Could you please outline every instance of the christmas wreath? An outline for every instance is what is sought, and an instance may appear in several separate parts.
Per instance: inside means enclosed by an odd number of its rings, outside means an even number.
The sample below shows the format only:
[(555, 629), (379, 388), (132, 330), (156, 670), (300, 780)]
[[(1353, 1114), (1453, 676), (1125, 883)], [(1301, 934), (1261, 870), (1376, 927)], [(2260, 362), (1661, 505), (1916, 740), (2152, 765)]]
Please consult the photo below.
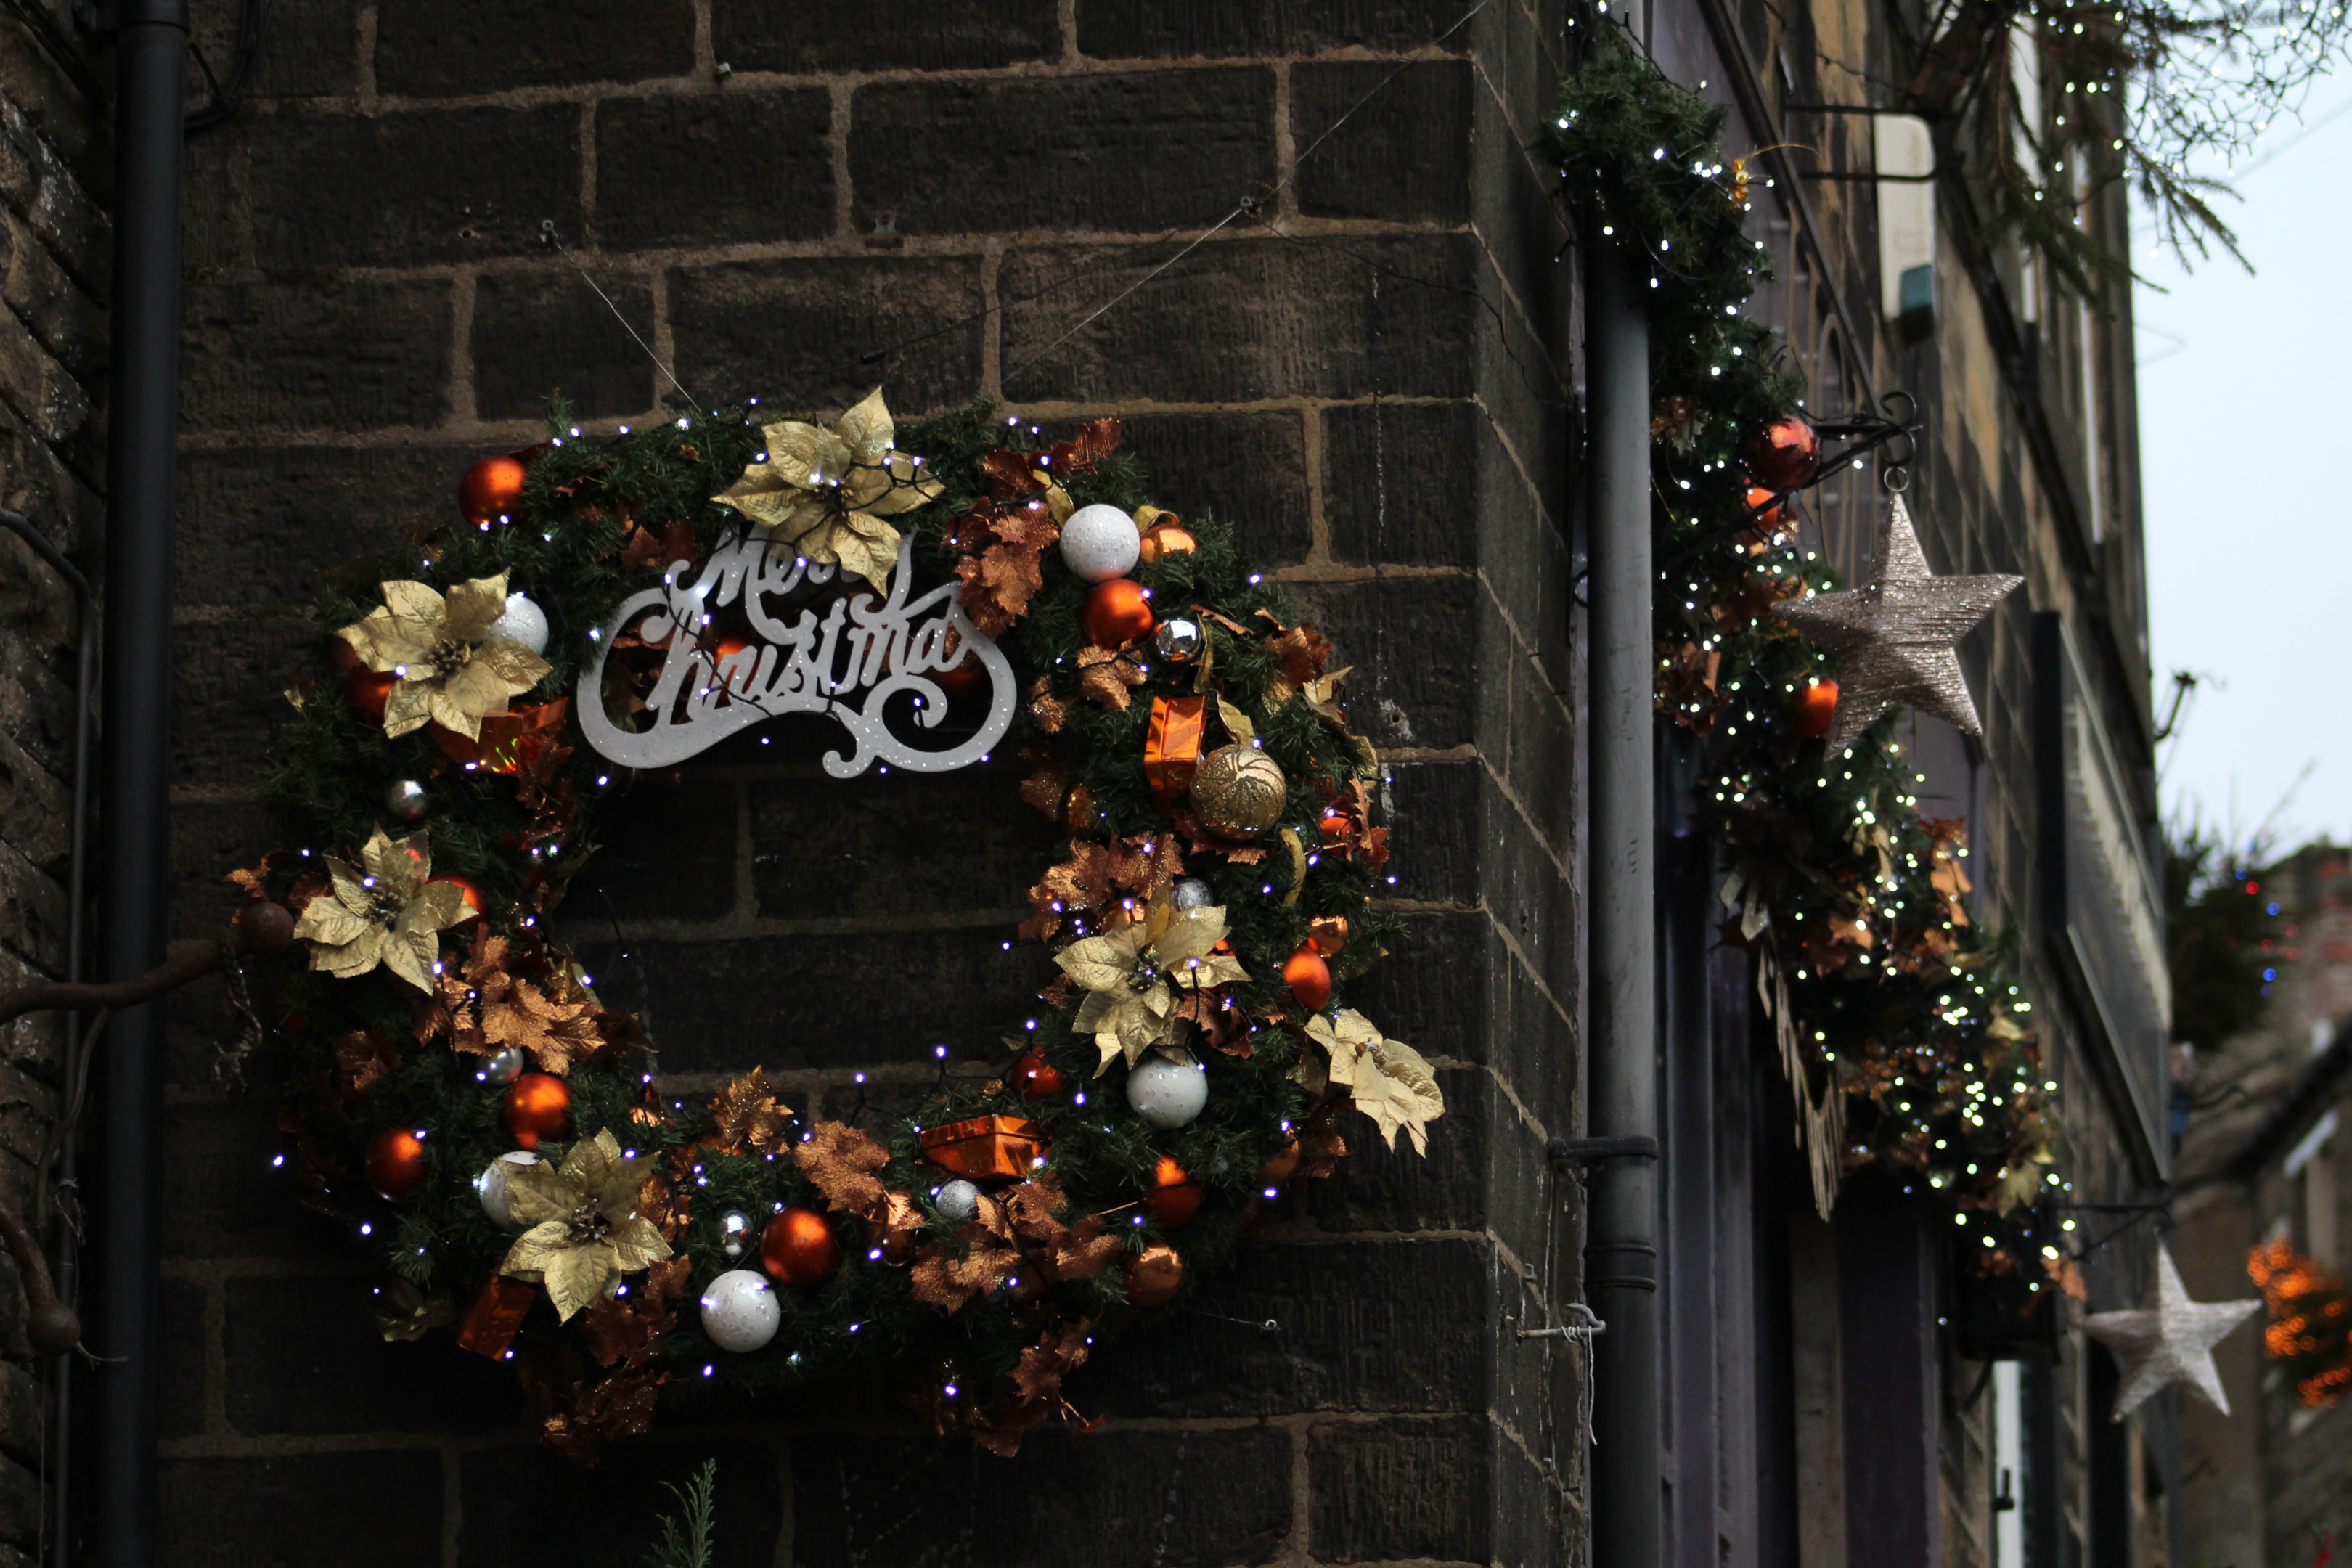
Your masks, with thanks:
[[(647, 1426), (666, 1384), (741, 1402), (845, 1372), (881, 1376), (934, 1423), (1008, 1455), (1040, 1423), (1075, 1416), (1060, 1385), (1104, 1331), (1161, 1311), (1231, 1257), (1285, 1188), (1343, 1157), (1343, 1110), (1420, 1148), (1444, 1103), (1424, 1059), (1336, 997), (1397, 932), (1372, 901), (1387, 858), (1371, 747), (1346, 729), (1328, 642), (1241, 556), (1226, 526), (1149, 506), (1111, 418), (1053, 442), (977, 406), (897, 430), (878, 391), (834, 422), (762, 421), (751, 408), (594, 440), (555, 416), (549, 441), (471, 468), (454, 518), (336, 575), (317, 605), (320, 665), (292, 688), (266, 784), (288, 845), (236, 874), (245, 948), (274, 949), (276, 1016), (290, 1070), (280, 1120), (303, 1198), (383, 1249), (377, 1323), (387, 1339), (452, 1331), (460, 1348), (515, 1363), (546, 1439), (579, 1458)], [(834, 774), (1019, 755), (1021, 796), (1066, 836), (1017, 934), (1052, 948), (1052, 978), (991, 1076), (947, 1076), (913, 1114), (866, 1128), (796, 1111), (755, 1068), (698, 1105), (664, 1097), (638, 1021), (605, 1005), (551, 921), (593, 848), (595, 810), (647, 769), (793, 712), (842, 725), (852, 742), (823, 758)]]
[[(2063, 1235), (2074, 1226), (2046, 1212), (2067, 1184), (2056, 1171), (2053, 1097), (2019, 986), (2007, 976), (2011, 944), (1971, 918), (1965, 822), (1923, 816), (1889, 707), (1895, 699), (1941, 710), (1974, 728), (1965, 686), (1941, 644), (1943, 685), (1916, 678), (1924, 644), (1874, 649), (1823, 596), (1844, 585), (1799, 539), (1801, 492), (1867, 446), (1869, 436), (1833, 453), (1822, 438), (1842, 423), (1809, 416), (1778, 335), (1744, 310), (1770, 268), (1769, 250), (1746, 232), (1759, 176), (1718, 146), (1727, 110), (1675, 85), (1605, 26), (1567, 79), (1547, 142), (1566, 199), (1646, 273), (1651, 352), (1657, 711), (1705, 742), (1695, 809), (1719, 847), (1723, 932), (1751, 953), (1759, 1000), (1773, 1028), (1824, 1216), (1844, 1174), (1873, 1164), (1948, 1208), (1986, 1272), (2063, 1280)], [(1883, 575), (1912, 571), (1911, 589), (1973, 619), (2016, 580), (1929, 577), (1898, 493), (1877, 556)], [(1894, 590), (1875, 582), (1863, 607), (1894, 604)]]

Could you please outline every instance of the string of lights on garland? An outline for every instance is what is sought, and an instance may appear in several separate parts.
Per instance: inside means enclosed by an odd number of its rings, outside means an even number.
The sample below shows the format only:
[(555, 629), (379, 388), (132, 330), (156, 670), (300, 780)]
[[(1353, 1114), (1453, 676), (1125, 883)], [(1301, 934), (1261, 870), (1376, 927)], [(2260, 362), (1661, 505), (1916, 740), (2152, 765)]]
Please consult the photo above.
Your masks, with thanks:
[[(2065, 1182), (2054, 1170), (2053, 1095), (2019, 986), (2005, 978), (2007, 945), (1970, 918), (1964, 822), (1924, 817), (1889, 707), (1905, 701), (1975, 727), (1950, 646), (2014, 580), (1929, 578), (1898, 498), (1879, 542), (1880, 579), (1853, 594), (1800, 538), (1796, 494), (1897, 428), (1885, 420), (1821, 421), (1808, 415), (1775, 332), (1744, 312), (1770, 260), (1745, 228), (1756, 192), (1744, 163), (1721, 156), (1726, 110), (1671, 83), (1607, 27), (1566, 79), (1548, 142), (1570, 207), (1645, 264), (1649, 278), (1658, 709), (1707, 744), (1698, 806), (1722, 853), (1721, 914), (1726, 937), (1747, 947), (1795, 1100), (1819, 1206), (1826, 1215), (1843, 1174), (1874, 1163), (1944, 1205), (1991, 1274), (2065, 1284), (2068, 1219), (2049, 1220)], [(1832, 453), (1823, 437), (1853, 438)]]
[[(295, 678), (267, 784), (288, 844), (238, 873), (246, 944), (277, 951), (277, 1015), (291, 1069), (280, 1120), (303, 1198), (383, 1251), (377, 1324), (389, 1340), (451, 1331), (462, 1350), (515, 1363), (545, 1439), (580, 1459), (648, 1426), (662, 1394), (734, 1408), (838, 1374), (881, 1378), (938, 1426), (1008, 1455), (1042, 1422), (1081, 1419), (1061, 1385), (1105, 1331), (1164, 1311), (1233, 1256), (1286, 1189), (1344, 1157), (1343, 1111), (1421, 1151), (1444, 1104), (1423, 1058), (1343, 1001), (1400, 928), (1372, 900), (1393, 879), (1373, 806), (1378, 759), (1346, 726), (1329, 644), (1244, 558), (1228, 527), (1150, 506), (1111, 418), (1053, 442), (979, 405), (898, 430), (878, 391), (829, 426), (733, 411), (598, 440), (556, 416), (549, 441), (469, 468), (456, 519), (337, 574), (318, 605), (319, 664)], [(941, 1079), (919, 1110), (869, 1129), (796, 1112), (754, 1068), (701, 1104), (664, 1096), (638, 1020), (606, 1005), (550, 921), (594, 847), (593, 815), (635, 778), (614, 755), (667, 755), (775, 711), (837, 719), (856, 742), (824, 763), (845, 776), (883, 753), (936, 768), (994, 742), (1024, 761), (1019, 794), (1066, 836), (1016, 934), (1053, 952), (1034, 1016), (1005, 1020), (1000, 1071)], [(895, 751), (908, 724), (968, 739), (947, 754)]]

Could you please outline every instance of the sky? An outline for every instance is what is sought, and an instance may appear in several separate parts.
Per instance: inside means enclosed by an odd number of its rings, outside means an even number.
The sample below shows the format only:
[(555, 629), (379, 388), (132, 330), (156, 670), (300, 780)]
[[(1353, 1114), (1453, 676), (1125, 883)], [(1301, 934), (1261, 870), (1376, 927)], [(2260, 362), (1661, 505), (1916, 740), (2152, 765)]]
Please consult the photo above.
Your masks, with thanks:
[(2301, 124), (2284, 118), (2234, 182), (2243, 200), (2222, 207), (2254, 272), (2224, 257), (2188, 269), (2137, 236), (2135, 264), (2152, 286), (2137, 290), (2138, 390), (2153, 664), (2159, 721), (2168, 701), (2171, 672), (2187, 668), (2201, 678), (2177, 736), (2158, 750), (2167, 820), (2201, 819), (2242, 839), (2268, 821), (2282, 849), (2323, 835), (2352, 842), (2352, 197), (2345, 173), (2352, 153), (2352, 78), (2340, 76), (2314, 90)]

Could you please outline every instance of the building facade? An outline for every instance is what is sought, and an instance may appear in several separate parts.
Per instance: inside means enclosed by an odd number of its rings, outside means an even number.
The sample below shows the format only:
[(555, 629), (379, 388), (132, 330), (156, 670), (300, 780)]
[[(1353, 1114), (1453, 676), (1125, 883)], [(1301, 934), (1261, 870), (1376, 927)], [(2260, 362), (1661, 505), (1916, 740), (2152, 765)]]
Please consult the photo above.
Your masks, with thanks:
[[(271, 840), (256, 795), (286, 673), (317, 648), (307, 610), (322, 570), (450, 509), (467, 463), (538, 439), (551, 391), (600, 432), (740, 398), (835, 410), (880, 383), (902, 415), (990, 397), (1048, 429), (1110, 412), (1170, 503), (1229, 519), (1353, 664), (1352, 717), (1381, 751), (1404, 941), (1363, 1000), (1435, 1064), (1448, 1103), (1425, 1163), (1360, 1145), (1170, 1331), (1119, 1344), (1070, 1386), (1101, 1431), (1000, 1461), (862, 1409), (787, 1405), (756, 1425), (678, 1421), (593, 1472), (538, 1446), (504, 1369), (373, 1330), (364, 1254), (294, 1204), (265, 1063), (236, 1059), (217, 984), (177, 999), (168, 1062), (159, 1562), (631, 1563), (667, 1482), (719, 1456), (722, 1563), (1589, 1562), (1591, 1395), (1580, 1342), (1538, 1334), (1581, 1299), (1582, 1178), (1544, 1151), (1585, 1128), (1585, 301), (1577, 223), (1535, 148), (1586, 29), (1623, 25), (1669, 77), (1729, 107), (1724, 152), (1750, 161), (1775, 279), (1752, 308), (1784, 333), (1815, 412), (1918, 409), (1908, 498), (1937, 572), (2021, 574), (2027, 582), (1962, 648), (1985, 734), (1906, 720), (1927, 810), (1969, 819), (1977, 919), (2016, 935), (2019, 974), (2063, 1111), (2081, 1303), (2052, 1275), (2034, 1327), (1985, 1331), (1974, 1270), (1896, 1184), (1865, 1172), (1819, 1217), (1745, 956), (1717, 931), (1719, 871), (1687, 808), (1696, 743), (1659, 731), (1663, 1556), (1675, 1563), (2063, 1568), (2173, 1563), (2179, 1474), (2169, 1400), (2109, 1424), (2113, 1370), (2072, 1320), (2138, 1300), (2168, 1166), (2161, 946), (2149, 957), (2153, 782), (2127, 292), (2079, 300), (1985, 219), (1948, 131), (1889, 120), (1928, 24), (1915, 5), (1414, 0), (1163, 5), (1141, 0), (947, 0), (918, 7), (689, 0), (578, 6), (280, 0), (236, 116), (188, 142), (172, 751), (175, 931), (217, 930), (224, 873)], [(756, 1064), (799, 1106), (912, 1102), (935, 1078), (934, 1046), (977, 1064), (1041, 979), (1036, 951), (1003, 946), (1046, 837), (1005, 767), (844, 784), (803, 758), (688, 767), (635, 790), (568, 906), (572, 939), (660, 1042), (663, 1089), (704, 1092)], [(104, 279), (96, 121), (67, 81), (10, 74), (10, 300), (31, 383), (0, 385), (17, 443), (7, 501), (85, 552), (102, 468), (57, 389), (87, 381)], [(7, 744), (27, 752), (7, 840), (56, 904), (60, 601), (29, 564), (6, 591), (28, 607)], [(1885, 495), (1874, 469), (1833, 478), (1806, 501), (1808, 543), (1859, 578)], [(56, 1037), (22, 1024), (9, 1062), (35, 1114), (56, 1101)], [(41, 1427), (13, 1392), (0, 1450), (38, 1489)], [(223, 58), (237, 8), (206, 0), (194, 36)], [(2121, 251), (2122, 196), (2103, 191), (2081, 220)], [(0, 16), (11, 73), (39, 58)]]

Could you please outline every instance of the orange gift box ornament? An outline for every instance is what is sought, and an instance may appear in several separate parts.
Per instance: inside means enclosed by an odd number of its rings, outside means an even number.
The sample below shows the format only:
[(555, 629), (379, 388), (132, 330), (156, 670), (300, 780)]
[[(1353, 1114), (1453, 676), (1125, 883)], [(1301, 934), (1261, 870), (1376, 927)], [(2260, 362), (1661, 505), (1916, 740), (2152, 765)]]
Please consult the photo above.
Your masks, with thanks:
[(513, 710), (508, 714), (481, 719), (478, 741), (436, 723), (429, 728), (436, 747), (458, 763), (507, 774), (516, 773), (523, 762), (522, 746), (527, 737), (560, 738), (567, 720), (571, 700), (567, 697)]
[(459, 1347), (496, 1361), (504, 1355), (538, 1294), (529, 1284), (500, 1275), (494, 1275), (467, 1311), (456, 1337)]
[(1037, 1123), (1018, 1116), (990, 1114), (923, 1130), (919, 1138), (924, 1159), (950, 1173), (973, 1181), (1026, 1178), (1044, 1157), (1048, 1146), (1044, 1131)]
[(1156, 803), (1164, 811), (1187, 792), (1200, 763), (1205, 724), (1205, 695), (1153, 699), (1144, 753), (1145, 775)]

